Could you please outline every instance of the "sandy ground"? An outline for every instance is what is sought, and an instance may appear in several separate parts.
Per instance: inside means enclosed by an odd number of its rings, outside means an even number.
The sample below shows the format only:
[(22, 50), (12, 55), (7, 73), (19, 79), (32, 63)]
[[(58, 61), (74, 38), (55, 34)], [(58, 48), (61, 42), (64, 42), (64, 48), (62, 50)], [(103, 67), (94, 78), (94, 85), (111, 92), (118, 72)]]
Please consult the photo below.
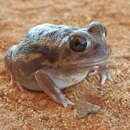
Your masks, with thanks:
[[(69, 130), (74, 130), (72, 129), (81, 130), (130, 130), (130, 1), (118, 0), (72, 0), (11, 0), (0, 0), (0, 130)], [(77, 119), (77, 111), (76, 107), (69, 106), (65, 108), (62, 107), (49, 99), (45, 94), (32, 92), (25, 90), (22, 92), (19, 90), (17, 85), (9, 86), (7, 74), (4, 67), (4, 57), (8, 48), (14, 44), (18, 44), (20, 40), (28, 30), (30, 28), (34, 26), (34, 25), (46, 23), (61, 24), (71, 25), (84, 27), (92, 21), (100, 21), (104, 23), (108, 30), (108, 42), (111, 46), (112, 52), (110, 67), (110, 73), (112, 80), (107, 82), (102, 90), (98, 89), (98, 84), (99, 80), (97, 76), (90, 77), (79, 84), (69, 88), (63, 92), (75, 103), (81, 100), (84, 100), (97, 105), (101, 106), (102, 109), (96, 114), (90, 114), (82, 119)]]

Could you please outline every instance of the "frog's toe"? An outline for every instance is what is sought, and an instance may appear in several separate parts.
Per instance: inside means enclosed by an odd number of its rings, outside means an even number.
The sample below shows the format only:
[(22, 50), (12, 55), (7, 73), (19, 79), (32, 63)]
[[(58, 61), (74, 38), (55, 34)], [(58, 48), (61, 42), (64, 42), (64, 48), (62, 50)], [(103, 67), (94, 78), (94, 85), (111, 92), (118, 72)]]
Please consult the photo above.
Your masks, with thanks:
[(68, 99), (66, 97), (65, 100), (63, 102), (63, 106), (66, 107), (69, 105), (73, 105), (75, 104)]
[(111, 76), (110, 78), (108, 67), (105, 66), (103, 67), (100, 69), (99, 69), (100, 83), (101, 88), (102, 87), (106, 81), (107, 80), (111, 80)]
[(106, 80), (110, 80), (110, 76), (108, 72), (102, 72), (100, 75), (100, 86), (103, 86), (106, 81)]
[(87, 75), (87, 76), (91, 76), (99, 74), (98, 73), (98, 71), (96, 70), (94, 71), (89, 71)]
[(24, 89), (22, 85), (18, 82), (16, 82), (19, 90), (22, 92), (24, 92)]
[(14, 85), (15, 80), (13, 75), (10, 73), (9, 73), (8, 77), (9, 75), (9, 81), (8, 85), (10, 86)]

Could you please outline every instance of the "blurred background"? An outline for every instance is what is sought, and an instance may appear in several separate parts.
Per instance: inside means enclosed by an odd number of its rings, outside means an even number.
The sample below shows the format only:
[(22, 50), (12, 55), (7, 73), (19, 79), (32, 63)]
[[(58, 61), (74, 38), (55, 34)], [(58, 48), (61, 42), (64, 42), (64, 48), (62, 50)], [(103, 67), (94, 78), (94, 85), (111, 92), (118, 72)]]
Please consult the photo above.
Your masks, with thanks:
[[(0, 0), (0, 129), (3, 130), (44, 130), (48, 130), (75, 129), (79, 130), (83, 129), (88, 130), (86, 129), (96, 130), (94, 129), (103, 130), (126, 130), (130, 129), (129, 118), (130, 106), (129, 102), (130, 98), (130, 31), (130, 0)], [(101, 92), (97, 91), (98, 81), (97, 77), (91, 77), (89, 81), (85, 81), (82, 83), (68, 90), (65, 90), (65, 92), (70, 99), (75, 102), (80, 95), (78, 91), (84, 92), (84, 97), (86, 97), (86, 100), (90, 102), (101, 106), (103, 109), (100, 114), (92, 115), (80, 120), (76, 120), (76, 109), (71, 107), (63, 108), (49, 100), (47, 96), (43, 94), (35, 93), (27, 91), (21, 92), (17, 89), (17, 86), (8, 87), (8, 80), (7, 75), (5, 71), (4, 64), (4, 57), (8, 48), (14, 44), (18, 44), (20, 40), (26, 33), (30, 28), (38, 24), (50, 23), (53, 24), (61, 24), (85, 27), (92, 21), (99, 21), (103, 23), (106, 27), (108, 31), (107, 41), (111, 45), (112, 51), (110, 68), (110, 72), (112, 80), (107, 82), (106, 85)]]
[(128, 39), (127, 35), (130, 35), (130, 31), (129, 33), (130, 27), (130, 1), (118, 0), (106, 0), (108, 1), (102, 0), (49, 0), (7, 0), (9, 1), (0, 0), (0, 29), (1, 33), (0, 38), (6, 37), (5, 38), (5, 39), (9, 39), (10, 43), (8, 44), (14, 43), (11, 44), (18, 43), (20, 39), (27, 31), (27, 30), (35, 25), (40, 24), (46, 23), (71, 25), (85, 27), (86, 25), (92, 21), (99, 21), (103, 22), (108, 29), (108, 34), (111, 40), (112, 39), (118, 39), (118, 41), (122, 40), (123, 39)]

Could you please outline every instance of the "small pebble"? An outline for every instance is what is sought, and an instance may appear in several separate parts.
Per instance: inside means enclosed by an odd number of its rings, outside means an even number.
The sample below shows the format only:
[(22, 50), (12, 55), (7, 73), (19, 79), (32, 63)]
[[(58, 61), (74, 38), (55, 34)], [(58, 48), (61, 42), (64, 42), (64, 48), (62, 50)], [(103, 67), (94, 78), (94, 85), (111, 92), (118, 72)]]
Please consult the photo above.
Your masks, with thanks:
[(49, 120), (49, 117), (45, 116), (43, 116), (39, 119), (47, 121)]

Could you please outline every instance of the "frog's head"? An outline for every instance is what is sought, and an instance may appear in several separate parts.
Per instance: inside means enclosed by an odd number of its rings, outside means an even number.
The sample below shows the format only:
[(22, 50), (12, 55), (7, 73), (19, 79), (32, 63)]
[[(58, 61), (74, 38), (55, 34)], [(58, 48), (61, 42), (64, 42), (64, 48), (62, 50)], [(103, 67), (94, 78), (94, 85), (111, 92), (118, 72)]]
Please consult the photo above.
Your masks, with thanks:
[(84, 28), (77, 30), (69, 35), (65, 37), (59, 46), (61, 50), (60, 51), (60, 60), (62, 61), (62, 65), (75, 65), (80, 67), (84, 67), (96, 65), (101, 64), (107, 61), (108, 58), (110, 53), (110, 47), (106, 44), (106, 40), (105, 40), (107, 32), (106, 31), (106, 27), (105, 29), (104, 25), (99, 22), (93, 22), (89, 24), (87, 28)]

